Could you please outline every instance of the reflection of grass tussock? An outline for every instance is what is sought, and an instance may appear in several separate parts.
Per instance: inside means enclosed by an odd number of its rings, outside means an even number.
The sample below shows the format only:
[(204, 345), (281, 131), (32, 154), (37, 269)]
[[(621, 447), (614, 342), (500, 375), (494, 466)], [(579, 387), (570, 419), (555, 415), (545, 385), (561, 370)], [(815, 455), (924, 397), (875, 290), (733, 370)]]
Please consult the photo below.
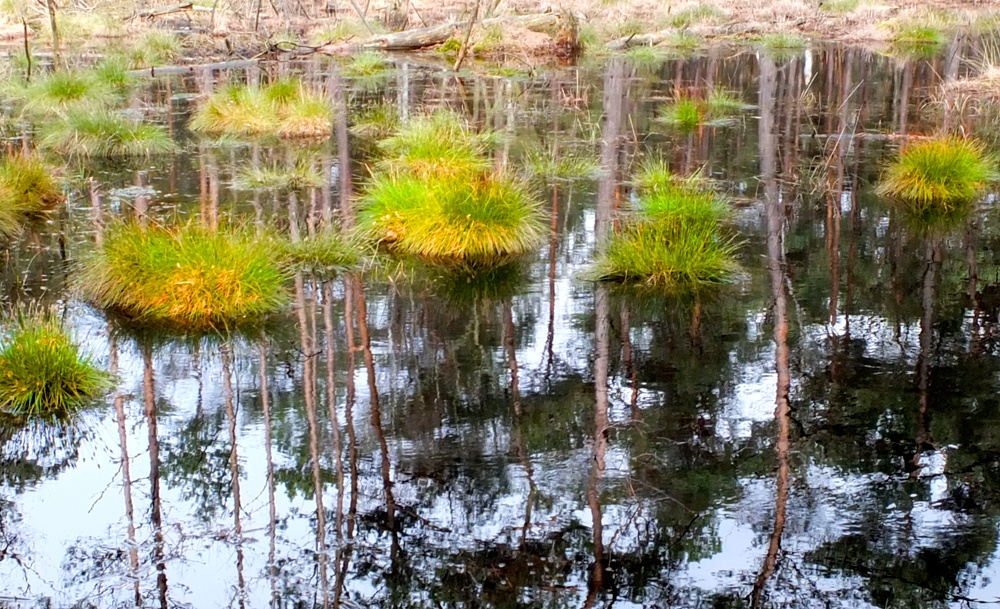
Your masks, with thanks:
[(214, 232), (193, 224), (174, 229), (152, 228), (145, 230), (135, 224), (121, 224), (110, 229), (105, 237), (103, 250), (91, 255), (84, 263), (78, 284), (83, 295), (97, 305), (145, 321), (172, 324), (193, 328), (221, 327), (267, 315), (281, 308), (288, 298), (284, 284), (286, 277), (269, 239), (259, 239), (248, 231), (233, 229)]
[(414, 118), (402, 125), (396, 134), (381, 141), (380, 146), (386, 154), (384, 166), (409, 171), (421, 175), (446, 173), (453, 174), (484, 169), (489, 165), (485, 155), (488, 146), (495, 138), (494, 133), (475, 133), (462, 117), (451, 111), (438, 111), (428, 115)]
[(599, 280), (636, 284), (658, 289), (672, 289), (728, 280), (737, 272), (734, 256), (737, 244), (721, 232), (720, 226), (729, 216), (728, 202), (714, 193), (697, 188), (693, 183), (677, 179), (652, 164), (637, 181), (643, 185), (640, 206), (612, 237), (606, 249), (594, 266), (592, 273)]
[(400, 126), (399, 114), (395, 106), (385, 103), (380, 103), (364, 107), (357, 111), (353, 118), (350, 130), (353, 134), (374, 139), (383, 139), (392, 135)]
[(398, 252), (430, 258), (492, 261), (507, 256), (523, 254), (538, 246), (544, 235), (541, 212), (529, 189), (525, 183), (509, 175), (471, 174), (420, 176), (402, 173), (389, 173), (373, 176), (362, 197), (358, 225), (363, 237), (389, 244)]
[(10, 235), (18, 231), (24, 220), (51, 208), (62, 199), (62, 194), (51, 167), (35, 155), (13, 154), (0, 161), (0, 234)]
[(97, 157), (136, 157), (164, 153), (174, 150), (175, 144), (163, 126), (144, 123), (115, 112), (90, 112), (86, 113), (73, 113), (60, 120), (43, 125), (39, 145), (63, 154)]
[(332, 132), (331, 111), (327, 102), (320, 94), (310, 91), (299, 81), (292, 79), (281, 79), (264, 86), (229, 85), (209, 97), (194, 114), (189, 123), (191, 129), (211, 134), (226, 134), (248, 136), (272, 135), (287, 138), (326, 137)]
[(34, 418), (59, 419), (79, 410), (97, 398), (109, 385), (108, 375), (96, 367), (92, 358), (81, 351), (80, 347), (70, 338), (60, 322), (55, 317), (21, 313), (15, 320), (7, 335), (0, 342), (0, 413), (20, 419)]
[(297, 242), (285, 241), (281, 246), (288, 265), (293, 272), (301, 271), (318, 277), (329, 276), (353, 267), (358, 262), (359, 254), (358, 247), (351, 240), (336, 232), (325, 232), (313, 237), (305, 238)]
[(308, 188), (319, 188), (322, 184), (322, 177), (319, 171), (310, 163), (300, 161), (288, 166), (274, 164), (258, 167), (244, 167), (239, 170), (234, 181), (234, 186), (239, 189), (246, 190), (264, 189), (269, 190), (292, 190)]
[(988, 182), (998, 179), (995, 159), (985, 153), (981, 145), (971, 140), (955, 138), (940, 138), (917, 143), (908, 147), (893, 164), (888, 167), (877, 189), (878, 194), (894, 199), (904, 206), (906, 213), (912, 217), (929, 219), (955, 214), (964, 214), (969, 208), (970, 203), (980, 196)]

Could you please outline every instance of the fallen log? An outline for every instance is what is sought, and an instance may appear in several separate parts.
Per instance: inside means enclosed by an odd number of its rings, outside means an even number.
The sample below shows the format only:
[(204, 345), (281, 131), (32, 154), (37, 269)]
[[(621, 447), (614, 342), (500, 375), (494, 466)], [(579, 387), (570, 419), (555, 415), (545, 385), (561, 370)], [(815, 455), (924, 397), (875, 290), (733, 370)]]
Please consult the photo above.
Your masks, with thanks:
[(150, 8), (139, 11), (136, 16), (140, 18), (151, 18), (168, 14), (189, 10), (193, 8), (193, 2), (184, 2), (182, 3)]
[[(371, 37), (357, 42), (328, 44), (316, 48), (316, 52), (328, 54), (339, 54), (352, 52), (361, 49), (379, 49), (393, 51), (414, 50), (442, 43), (469, 27), (467, 22), (452, 22), (450, 23)], [(488, 27), (493, 25), (514, 26), (536, 31), (543, 31), (557, 25), (560, 20), (560, 15), (553, 13), (534, 14), (485, 19), (478, 22), (481, 27)]]
[(619, 38), (608, 42), (607, 47), (613, 50), (625, 50), (629, 48), (640, 46), (654, 46), (666, 40), (669, 36), (678, 30), (673, 29), (646, 34), (636, 35)]
[(245, 60), (236, 60), (214, 63), (200, 64), (185, 66), (166, 66), (154, 67), (138, 70), (133, 70), (128, 72), (128, 76), (143, 76), (154, 77), (162, 75), (185, 74), (191, 74), (206, 70), (215, 70), (250, 67), (258, 64), (260, 60), (254, 59), (249, 59)]

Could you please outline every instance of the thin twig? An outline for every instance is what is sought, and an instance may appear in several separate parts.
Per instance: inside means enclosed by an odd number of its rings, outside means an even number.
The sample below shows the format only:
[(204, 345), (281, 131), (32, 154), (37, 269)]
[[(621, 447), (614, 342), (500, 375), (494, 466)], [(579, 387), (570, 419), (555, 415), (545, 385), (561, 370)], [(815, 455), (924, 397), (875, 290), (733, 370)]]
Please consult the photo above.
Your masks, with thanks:
[(466, 32), (464, 40), (461, 46), (453, 69), (457, 72), (460, 68), (467, 54), (468, 46), (475, 23), (478, 18), (481, 0), (476, 0), (472, 16), (469, 22), (468, 28)]

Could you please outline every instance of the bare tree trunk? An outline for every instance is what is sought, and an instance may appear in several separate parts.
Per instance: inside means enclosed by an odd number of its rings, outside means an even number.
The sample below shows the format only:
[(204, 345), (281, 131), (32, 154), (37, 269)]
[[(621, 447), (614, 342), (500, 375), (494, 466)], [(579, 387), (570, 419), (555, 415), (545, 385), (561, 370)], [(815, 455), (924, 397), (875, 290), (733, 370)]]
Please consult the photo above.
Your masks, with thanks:
[(61, 65), (60, 51), (61, 47), (60, 39), (57, 26), (55, 0), (47, 0), (46, 5), (48, 13), (51, 31), (52, 41), (53, 63), (54, 69), (58, 70)]

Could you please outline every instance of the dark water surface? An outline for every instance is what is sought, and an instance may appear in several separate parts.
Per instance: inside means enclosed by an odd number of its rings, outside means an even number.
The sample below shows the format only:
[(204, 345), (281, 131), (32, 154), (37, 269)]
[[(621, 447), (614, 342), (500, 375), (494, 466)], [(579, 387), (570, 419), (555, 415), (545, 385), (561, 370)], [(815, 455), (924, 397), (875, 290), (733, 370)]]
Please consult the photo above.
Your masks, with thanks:
[[(842, 47), (817, 48), (780, 57), (724, 47), (694, 58), (639, 65), (625, 61), (534, 74), (461, 77), (402, 58), (383, 79), (338, 80), (325, 60), (267, 66), (266, 72), (295, 71), (348, 103), (337, 136), (314, 146), (201, 140), (183, 130), (188, 110), (215, 82), (262, 77), (260, 70), (203, 73), (150, 80), (129, 104), (171, 127), (183, 152), (138, 163), (74, 162), (67, 208), (7, 250), (1, 284), (5, 300), (57, 302), (83, 343), (120, 376), (119, 391), (70, 427), (5, 430), (0, 442), (0, 606), (134, 606), (179, 607), (959, 607), (1000, 605), (1000, 344), (1000, 222), (990, 196), (968, 224), (934, 240), (912, 231), (872, 192), (883, 163), (897, 152), (901, 135), (974, 127), (931, 97), (937, 84), (966, 72), (975, 47), (958, 42), (936, 59), (905, 61)], [(503, 134), (495, 162), (520, 166), (527, 155), (588, 157), (603, 168), (597, 177), (557, 181), (538, 187), (553, 226), (550, 240), (516, 273), (475, 284), (425, 273), (390, 281), (373, 273), (295, 280), (296, 305), (266, 331), (227, 342), (109, 331), (108, 320), (66, 291), (76, 260), (92, 246), (96, 222), (136, 214), (156, 220), (238, 218), (302, 236), (329, 222), (350, 222), (349, 196), (362, 184), (375, 149), (370, 139), (343, 131), (379, 103), (403, 117), (445, 106)], [(611, 220), (632, 197), (629, 179), (649, 154), (661, 154), (681, 175), (701, 170), (734, 198), (744, 274), (738, 283), (692, 297), (649, 297), (596, 286), (581, 277)], [(733, 124), (681, 133), (651, 119), (669, 96), (702, 94), (715, 86), (732, 91), (750, 106)], [(250, 164), (292, 163), (303, 157), (326, 176), (325, 187), (291, 193), (235, 190), (234, 174)], [(93, 208), (87, 178), (93, 177), (102, 205)]]

